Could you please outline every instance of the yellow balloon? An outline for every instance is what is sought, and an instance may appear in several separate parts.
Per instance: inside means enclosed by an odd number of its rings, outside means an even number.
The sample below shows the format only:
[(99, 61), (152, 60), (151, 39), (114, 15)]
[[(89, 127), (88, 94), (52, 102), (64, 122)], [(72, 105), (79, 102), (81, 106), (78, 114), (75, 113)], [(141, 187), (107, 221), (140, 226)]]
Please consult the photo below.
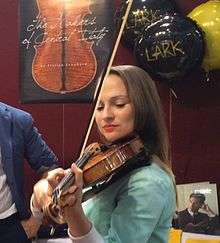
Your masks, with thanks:
[(211, 70), (218, 69), (220, 69), (220, 0), (211, 0), (207, 2), (200, 5), (194, 9), (192, 11), (188, 16), (192, 19), (196, 21), (197, 23), (205, 33), (205, 37), (206, 47), (205, 54), (202, 66), (207, 72)]

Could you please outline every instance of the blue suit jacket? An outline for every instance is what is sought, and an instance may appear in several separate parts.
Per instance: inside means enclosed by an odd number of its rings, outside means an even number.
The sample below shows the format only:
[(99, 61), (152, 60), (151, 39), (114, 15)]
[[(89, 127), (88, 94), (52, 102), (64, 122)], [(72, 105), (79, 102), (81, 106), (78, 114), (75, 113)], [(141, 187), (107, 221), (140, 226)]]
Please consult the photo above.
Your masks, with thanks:
[(13, 199), (16, 205), (19, 215), (21, 219), (27, 218), (29, 216), (29, 212), (26, 200), (25, 201), (24, 184), (24, 159), (26, 159), (30, 165), (36, 172), (41, 173), (53, 168), (57, 167), (57, 163), (58, 161), (56, 156), (46, 144), (37, 130), (33, 125), (33, 120), (30, 114), (21, 110), (15, 108), (0, 102), (0, 144), (2, 159), (3, 169), (6, 174), (7, 178), (7, 182), (11, 190)]

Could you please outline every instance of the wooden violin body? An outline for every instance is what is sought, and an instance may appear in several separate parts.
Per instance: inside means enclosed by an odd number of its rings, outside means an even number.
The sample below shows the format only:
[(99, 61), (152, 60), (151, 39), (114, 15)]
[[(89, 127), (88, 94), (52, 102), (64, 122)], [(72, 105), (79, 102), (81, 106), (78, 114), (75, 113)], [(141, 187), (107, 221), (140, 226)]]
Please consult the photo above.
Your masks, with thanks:
[(95, 55), (92, 49), (93, 42), (88, 42), (84, 36), (83, 25), (86, 23), (85, 16), (91, 13), (89, 9), (89, 0), (72, 1), (68, 0), (63, 1), (37, 0), (40, 18), (44, 26), (44, 32), (40, 44), (35, 46), (35, 54), (32, 65), (32, 74), (34, 79), (39, 86), (44, 89), (51, 92), (64, 94), (65, 93), (79, 90), (87, 86), (93, 79), (96, 73), (97, 64)]
[(106, 151), (105, 152), (101, 152), (96, 155), (89, 160), (85, 165), (83, 168), (84, 187), (89, 187), (108, 178), (110, 175), (116, 172), (124, 166), (128, 160), (132, 158), (135, 155), (141, 152), (144, 148), (143, 144), (139, 138), (136, 138), (132, 140), (119, 146), (114, 146)]

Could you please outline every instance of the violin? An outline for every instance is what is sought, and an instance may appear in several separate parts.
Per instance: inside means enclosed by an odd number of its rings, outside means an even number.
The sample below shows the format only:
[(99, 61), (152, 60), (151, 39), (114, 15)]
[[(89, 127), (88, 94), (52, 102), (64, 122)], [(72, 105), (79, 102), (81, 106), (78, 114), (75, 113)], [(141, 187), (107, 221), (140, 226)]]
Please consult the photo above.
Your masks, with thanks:
[[(129, 141), (119, 145), (114, 145), (107, 150), (103, 151), (103, 146), (97, 143), (92, 144), (87, 148), (82, 156), (76, 161), (76, 165), (81, 168), (83, 172), (84, 188), (87, 188), (95, 185), (98, 183), (102, 183), (110, 178), (114, 174), (115, 174), (128, 164), (130, 159), (144, 151), (144, 146), (142, 142), (139, 137), (135, 137)], [(67, 189), (73, 184), (74, 180), (74, 174), (70, 171), (60, 182), (53, 191), (52, 195), (52, 199), (50, 204), (43, 207), (43, 211), (46, 221), (53, 225), (54, 223), (59, 224), (66, 223), (60, 213), (59, 202), (61, 200), (62, 194)]]

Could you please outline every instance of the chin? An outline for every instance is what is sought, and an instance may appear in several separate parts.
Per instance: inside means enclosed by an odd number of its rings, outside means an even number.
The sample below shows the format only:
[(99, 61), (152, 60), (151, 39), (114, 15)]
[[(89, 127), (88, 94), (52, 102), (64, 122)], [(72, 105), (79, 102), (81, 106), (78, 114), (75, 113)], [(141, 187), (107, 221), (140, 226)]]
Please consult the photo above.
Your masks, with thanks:
[(107, 137), (105, 138), (108, 143), (112, 143), (118, 139), (116, 138), (111, 138)]
[(104, 136), (106, 141), (109, 143), (112, 143), (117, 140), (121, 138), (120, 136), (108, 135), (106, 136)]

